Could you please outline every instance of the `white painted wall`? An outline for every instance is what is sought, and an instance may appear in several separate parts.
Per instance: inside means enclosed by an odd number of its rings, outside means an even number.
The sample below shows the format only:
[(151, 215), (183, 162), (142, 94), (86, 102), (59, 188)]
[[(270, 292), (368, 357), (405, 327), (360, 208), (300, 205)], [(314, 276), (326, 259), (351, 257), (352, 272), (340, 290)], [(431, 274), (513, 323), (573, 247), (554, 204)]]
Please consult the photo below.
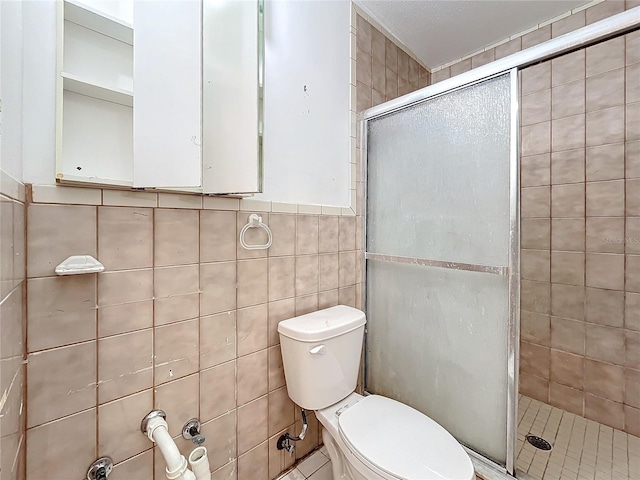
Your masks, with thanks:
[[(350, 125), (350, 2), (346, 0), (325, 1), (267, 0), (265, 10), (266, 33), (264, 175), (264, 193), (257, 198), (282, 202), (350, 206), (350, 169), (349, 129)], [(56, 64), (56, 6), (54, 0), (28, 0), (23, 3), (24, 27), (24, 182), (38, 184), (55, 184), (55, 88)]]
[(18, 181), (22, 181), (22, 111), (23, 93), (22, 80), (23, 76), (22, 67), (23, 56), (22, 45), (22, 3), (17, 1), (0, 1), (0, 98), (2, 107), (0, 125), (0, 169)]
[(343, 206), (350, 206), (350, 152), (349, 147), (350, 125), (350, 2), (343, 0), (326, 1), (267, 0), (265, 6), (265, 48), (266, 52), (264, 128), (264, 191), (255, 198), (283, 202)]

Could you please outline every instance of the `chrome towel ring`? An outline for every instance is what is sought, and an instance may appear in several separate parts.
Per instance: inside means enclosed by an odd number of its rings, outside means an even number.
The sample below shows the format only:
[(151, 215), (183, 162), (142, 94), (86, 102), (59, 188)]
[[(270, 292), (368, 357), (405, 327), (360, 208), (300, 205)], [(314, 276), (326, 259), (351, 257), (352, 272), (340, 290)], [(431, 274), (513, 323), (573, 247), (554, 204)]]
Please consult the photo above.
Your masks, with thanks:
[[(251, 214), (248, 219), (248, 223), (242, 228), (239, 237), (239, 241), (243, 248), (250, 250), (268, 249), (272, 243), (272, 233), (268, 226), (262, 222), (262, 217), (256, 214)], [(250, 245), (245, 242), (245, 234), (249, 228), (260, 228), (264, 229), (267, 233), (268, 237), (267, 243), (262, 245)]]

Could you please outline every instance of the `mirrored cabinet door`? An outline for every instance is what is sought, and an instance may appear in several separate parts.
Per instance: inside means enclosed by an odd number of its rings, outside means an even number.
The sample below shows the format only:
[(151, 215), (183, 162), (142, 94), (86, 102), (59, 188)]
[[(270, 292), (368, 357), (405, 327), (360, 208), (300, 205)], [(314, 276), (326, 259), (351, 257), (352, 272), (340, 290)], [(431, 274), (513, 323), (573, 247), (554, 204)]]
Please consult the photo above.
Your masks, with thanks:
[(264, 67), (263, 0), (221, 2), (217, 0), (167, 0), (160, 2), (141, 0), (119, 0), (117, 12), (102, 8), (103, 4), (113, 7), (112, 3), (101, 0), (65, 0), (59, 3), (58, 37), (57, 137), (56, 182), (67, 184), (92, 184), (125, 188), (143, 188), (211, 194), (248, 194), (262, 191), (262, 82)]

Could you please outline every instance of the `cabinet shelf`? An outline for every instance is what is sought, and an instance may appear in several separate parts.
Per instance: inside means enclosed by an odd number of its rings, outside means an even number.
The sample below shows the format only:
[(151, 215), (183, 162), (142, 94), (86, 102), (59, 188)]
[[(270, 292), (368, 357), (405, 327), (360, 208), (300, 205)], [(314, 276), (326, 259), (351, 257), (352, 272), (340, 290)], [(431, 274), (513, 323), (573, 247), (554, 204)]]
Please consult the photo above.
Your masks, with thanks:
[(63, 79), (63, 89), (69, 91), (80, 94), (130, 107), (133, 107), (133, 92), (115, 87), (108, 87), (99, 84), (66, 72), (60, 72)]
[(126, 22), (117, 18), (94, 9), (87, 5), (82, 4), (74, 0), (64, 0), (64, 19), (118, 40), (129, 45), (133, 45), (133, 26)]

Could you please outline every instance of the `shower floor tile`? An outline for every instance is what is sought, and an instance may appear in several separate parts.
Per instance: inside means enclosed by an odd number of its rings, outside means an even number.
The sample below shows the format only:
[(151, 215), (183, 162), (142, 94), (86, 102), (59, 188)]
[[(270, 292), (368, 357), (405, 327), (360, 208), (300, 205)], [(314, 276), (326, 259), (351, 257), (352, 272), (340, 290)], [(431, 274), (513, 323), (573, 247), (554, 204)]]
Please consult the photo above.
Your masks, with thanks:
[[(517, 470), (526, 474), (531, 478), (539, 480), (640, 480), (640, 438), (570, 413), (524, 396), (520, 396), (518, 416)], [(550, 451), (539, 450), (525, 440), (527, 434), (539, 436), (548, 441), (554, 448)]]

